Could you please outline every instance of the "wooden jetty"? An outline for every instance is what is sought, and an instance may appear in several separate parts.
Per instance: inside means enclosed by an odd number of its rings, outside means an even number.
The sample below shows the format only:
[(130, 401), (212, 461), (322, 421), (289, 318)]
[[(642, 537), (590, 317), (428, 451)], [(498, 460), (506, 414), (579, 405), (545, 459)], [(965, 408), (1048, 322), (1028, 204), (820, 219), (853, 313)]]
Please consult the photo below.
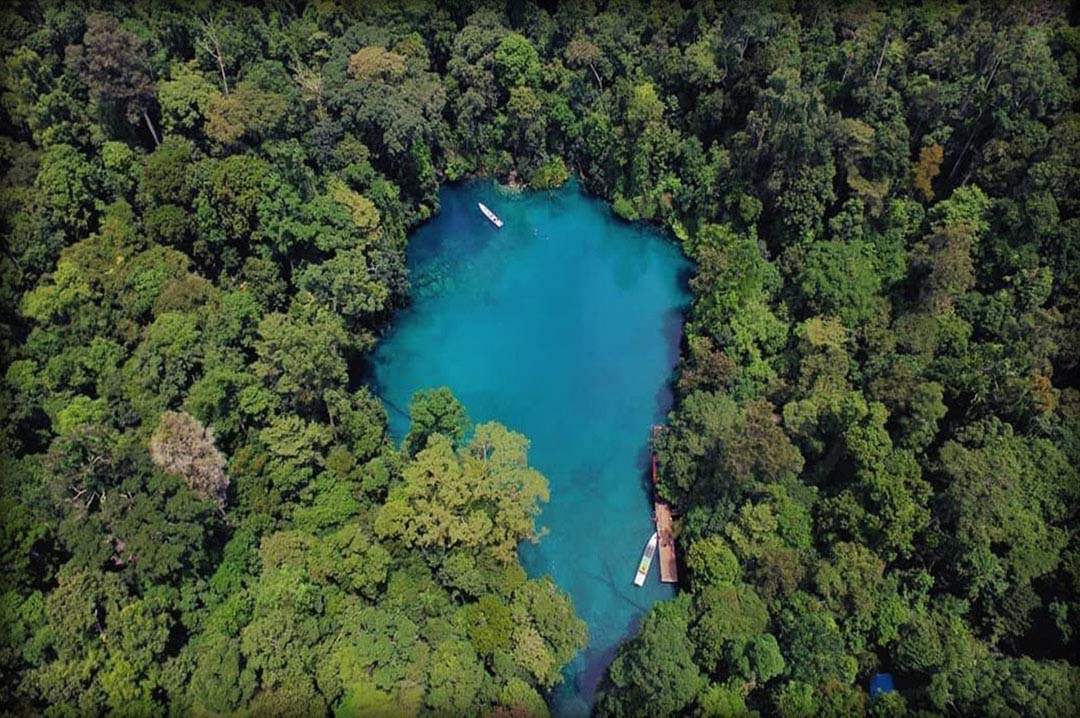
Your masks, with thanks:
[[(660, 572), (661, 581), (667, 583), (678, 583), (678, 578), (676, 548), (673, 532), (673, 520), (670, 505), (666, 502), (660, 499), (656, 492), (658, 480), (656, 456), (652, 453), (652, 477), (654, 489), (654, 512), (657, 534), (659, 538), (658, 546), (659, 550)], [(654, 426), (654, 434), (662, 427)]]
[(654, 505), (656, 518), (657, 533), (659, 537), (659, 564), (661, 581), (667, 583), (677, 583), (678, 579), (675, 543), (672, 530), (672, 517), (670, 507), (666, 502), (656, 501)]

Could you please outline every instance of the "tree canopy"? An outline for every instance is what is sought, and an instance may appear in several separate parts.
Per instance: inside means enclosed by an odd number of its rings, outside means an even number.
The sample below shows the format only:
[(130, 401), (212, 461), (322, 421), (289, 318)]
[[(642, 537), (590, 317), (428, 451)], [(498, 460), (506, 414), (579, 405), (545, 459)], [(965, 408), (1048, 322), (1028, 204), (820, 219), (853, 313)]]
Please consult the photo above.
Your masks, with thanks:
[[(661, 495), (674, 505), (685, 579), (677, 598), (655, 605), (612, 660), (595, 703), (598, 715), (1067, 715), (1078, 703), (1080, 460), (1080, 129), (1076, 11), (1066, 3), (752, 4), (645, 2), (186, 3), (71, 3), (37, 0), (0, 9), (0, 408), (0, 705), (13, 714), (545, 715), (544, 699), (588, 635), (567, 597), (547, 578), (527, 578), (516, 548), (540, 535), (536, 520), (548, 483), (528, 462), (528, 439), (498, 424), (471, 425), (466, 408), (444, 387), (415, 396), (405, 441), (392, 441), (384, 405), (363, 383), (361, 366), (411, 291), (405, 253), (409, 231), (439, 210), (439, 184), (481, 175), (546, 190), (575, 174), (621, 218), (664, 227), (695, 264), (671, 416), (654, 440)], [(866, 683), (877, 671), (894, 673), (896, 691), (870, 698)]]

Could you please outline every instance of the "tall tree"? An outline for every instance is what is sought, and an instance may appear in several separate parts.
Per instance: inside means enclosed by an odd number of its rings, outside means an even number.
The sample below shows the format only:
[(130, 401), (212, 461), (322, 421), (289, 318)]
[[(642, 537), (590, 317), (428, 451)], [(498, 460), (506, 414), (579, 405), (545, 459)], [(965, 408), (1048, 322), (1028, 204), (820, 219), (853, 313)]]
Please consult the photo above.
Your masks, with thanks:
[(149, 114), (155, 91), (149, 60), (144, 50), (142, 41), (137, 35), (122, 28), (119, 21), (113, 15), (95, 14), (86, 17), (86, 29), (82, 45), (70, 45), (67, 50), (67, 62), (73, 66), (99, 100), (118, 103), (129, 121), (136, 122), (140, 119), (144, 121), (156, 145), (161, 143)]

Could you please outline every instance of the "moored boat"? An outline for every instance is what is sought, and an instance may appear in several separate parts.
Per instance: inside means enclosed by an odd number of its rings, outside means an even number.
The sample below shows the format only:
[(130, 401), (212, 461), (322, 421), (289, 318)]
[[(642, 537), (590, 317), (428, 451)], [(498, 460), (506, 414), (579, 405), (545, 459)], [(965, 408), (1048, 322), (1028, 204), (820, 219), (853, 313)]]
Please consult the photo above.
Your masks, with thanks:
[(643, 553), (634, 581), (636, 586), (643, 586), (648, 574), (658, 543), (658, 534), (654, 532), (648, 542)]
[(497, 228), (502, 228), (504, 223), (495, 213), (482, 203), (477, 203), (480, 210), (488, 220), (492, 222)]

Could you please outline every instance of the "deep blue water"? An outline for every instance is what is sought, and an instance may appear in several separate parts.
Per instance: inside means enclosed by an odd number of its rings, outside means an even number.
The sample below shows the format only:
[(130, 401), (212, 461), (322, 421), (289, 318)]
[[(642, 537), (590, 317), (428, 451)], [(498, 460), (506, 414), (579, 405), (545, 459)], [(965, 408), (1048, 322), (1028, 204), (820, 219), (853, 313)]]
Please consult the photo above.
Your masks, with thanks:
[[(465, 404), (474, 423), (496, 420), (531, 438), (530, 460), (550, 481), (551, 497), (539, 521), (547, 532), (539, 544), (522, 546), (522, 562), (531, 576), (550, 574), (570, 595), (589, 628), (590, 644), (566, 670), (566, 681), (548, 698), (555, 715), (581, 715), (592, 706), (596, 685), (620, 641), (630, 635), (651, 603), (674, 595), (671, 587), (660, 584), (656, 564), (642, 589), (631, 584), (641, 552), (653, 529), (648, 481), (650, 427), (671, 408), (670, 378), (678, 355), (689, 265), (677, 247), (653, 231), (618, 221), (604, 203), (583, 194), (574, 182), (556, 192), (529, 192), (516, 196), (500, 193), (491, 181), (478, 181), (442, 189), (440, 213), (411, 237), (408, 256), (415, 303), (398, 315), (373, 360), (374, 389), (393, 407), (407, 408), (411, 394), (421, 388), (448, 385)], [(390, 408), (391, 431), (399, 441), (407, 431), (407, 417)], [(478, 212), (477, 201), (485, 202), (506, 222), (499, 231)]]

